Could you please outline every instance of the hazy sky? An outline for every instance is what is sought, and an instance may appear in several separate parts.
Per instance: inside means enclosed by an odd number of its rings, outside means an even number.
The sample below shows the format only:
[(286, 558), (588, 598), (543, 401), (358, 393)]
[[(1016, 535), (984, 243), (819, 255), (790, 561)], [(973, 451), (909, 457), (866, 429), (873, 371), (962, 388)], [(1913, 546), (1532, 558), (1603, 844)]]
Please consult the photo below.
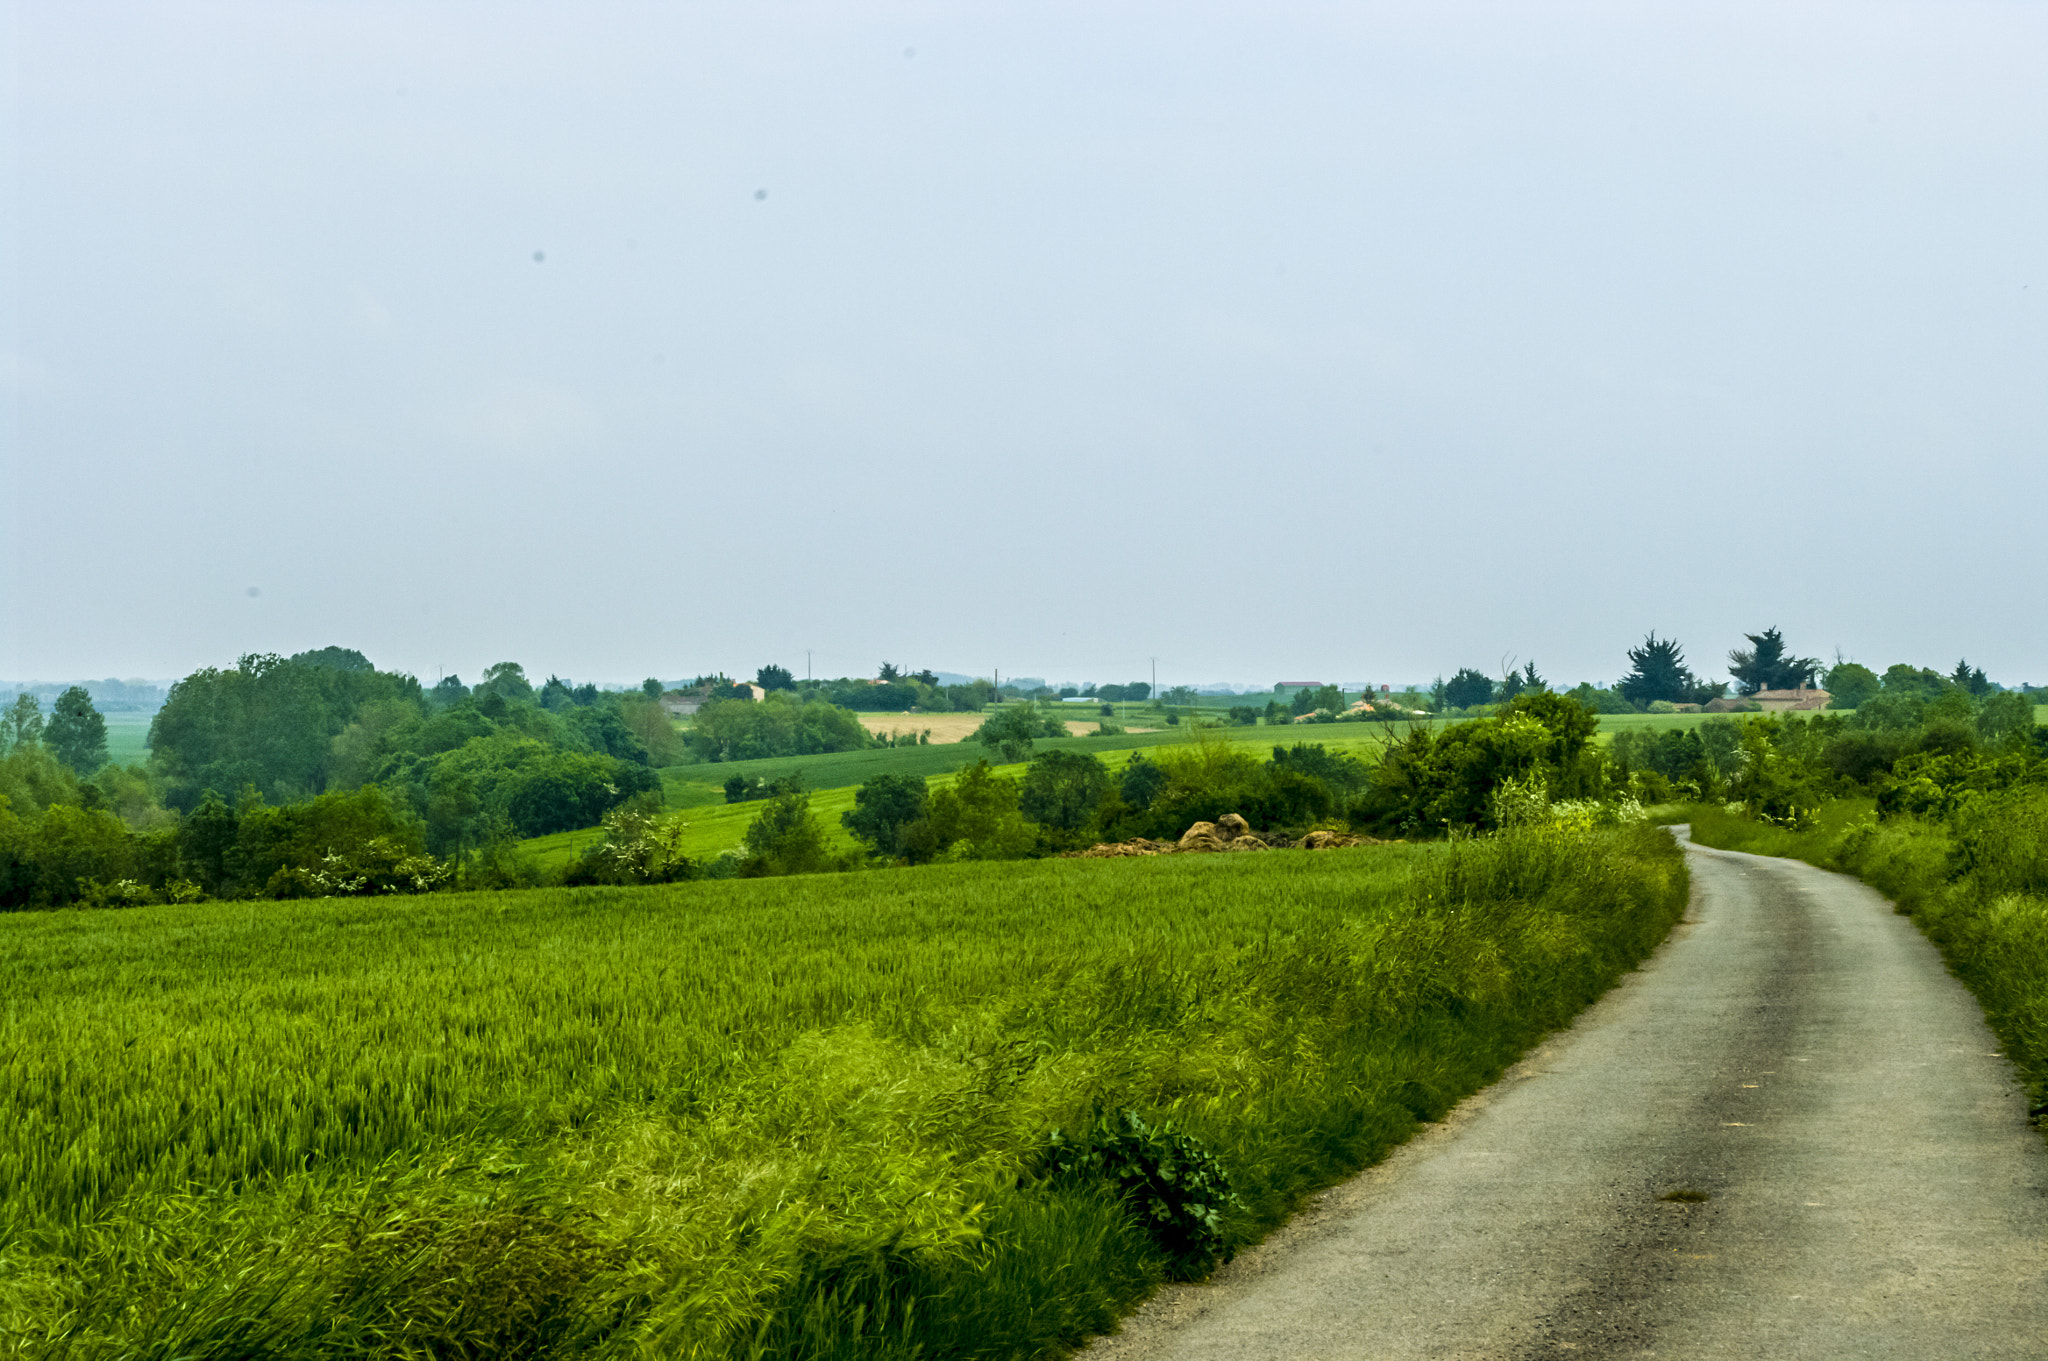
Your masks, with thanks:
[(6, 56), (0, 676), (176, 675), (243, 654), (342, 644), (429, 679), (511, 658), (542, 674), (625, 680), (776, 663), (836, 676), (898, 665), (1080, 679), (1234, 680), (1418, 678), (1531, 657), (1551, 680), (1612, 679), (1646, 631), (1677, 637), (1696, 669), (1718, 677), (1742, 634), (1778, 624), (1799, 653), (1947, 667), (1963, 654), (2005, 683), (2046, 680), (2042, 538), (2048, 467), (2048, 4), (2027, 3), (999, 3), (614, 3), (0, 0)]

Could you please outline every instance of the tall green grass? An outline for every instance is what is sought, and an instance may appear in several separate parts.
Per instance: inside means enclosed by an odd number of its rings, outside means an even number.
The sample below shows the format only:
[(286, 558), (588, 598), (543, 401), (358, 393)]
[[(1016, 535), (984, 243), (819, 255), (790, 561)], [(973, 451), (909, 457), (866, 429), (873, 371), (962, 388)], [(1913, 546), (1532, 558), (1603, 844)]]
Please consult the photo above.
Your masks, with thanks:
[(1053, 1355), (1109, 1323), (1167, 1271), (1166, 1256), (1105, 1188), (1036, 1176), (1050, 1133), (1125, 1107), (1175, 1124), (1227, 1167), (1240, 1198), (1223, 1225), (1231, 1243), (1251, 1241), (1315, 1188), (1377, 1157), (1569, 1017), (1653, 946), (1683, 907), (1684, 867), (1661, 832), (1575, 833), (1549, 827), (1447, 846), (1120, 861), (1051, 861), (679, 886), (13, 915), (0, 922), (0, 1356), (173, 1358), (418, 1356), (993, 1357)]

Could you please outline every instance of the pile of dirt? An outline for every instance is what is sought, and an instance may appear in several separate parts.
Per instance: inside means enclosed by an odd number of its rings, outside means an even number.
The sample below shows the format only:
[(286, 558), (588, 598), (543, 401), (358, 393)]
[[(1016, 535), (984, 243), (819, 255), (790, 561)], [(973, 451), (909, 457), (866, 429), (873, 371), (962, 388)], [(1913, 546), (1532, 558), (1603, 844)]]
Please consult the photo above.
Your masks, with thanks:
[(1173, 843), (1142, 838), (1136, 838), (1119, 843), (1101, 843), (1084, 850), (1066, 853), (1065, 858), (1110, 858), (1158, 855), (1172, 852), (1175, 848)]
[(1229, 813), (1214, 822), (1198, 821), (1183, 833), (1174, 849), (1180, 852), (1254, 851), (1270, 849), (1269, 843), (1251, 830), (1246, 820), (1236, 813)]
[(1277, 833), (1262, 835), (1252, 830), (1243, 816), (1230, 812), (1214, 822), (1197, 821), (1175, 843), (1139, 838), (1119, 843), (1101, 843), (1082, 851), (1066, 853), (1069, 858), (1108, 858), (1183, 853), (1242, 852), (1296, 848), (1312, 850), (1367, 845), (1384, 844), (1373, 838), (1323, 830), (1309, 832), (1299, 843)]

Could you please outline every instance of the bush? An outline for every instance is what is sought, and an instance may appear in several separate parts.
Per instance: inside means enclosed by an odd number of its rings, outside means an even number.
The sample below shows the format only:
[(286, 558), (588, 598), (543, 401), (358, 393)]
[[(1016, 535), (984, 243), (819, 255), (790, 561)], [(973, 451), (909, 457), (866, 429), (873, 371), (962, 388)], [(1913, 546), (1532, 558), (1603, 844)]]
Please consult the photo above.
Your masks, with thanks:
[(909, 853), (902, 837), (906, 829), (927, 817), (930, 803), (926, 780), (920, 775), (880, 774), (863, 783), (855, 792), (855, 808), (841, 815), (842, 824), (875, 855), (890, 859), (904, 857)]
[(1020, 701), (1006, 706), (984, 720), (974, 735), (975, 740), (991, 751), (999, 752), (1006, 763), (1016, 763), (1028, 757), (1035, 741), (1040, 738), (1063, 738), (1069, 735), (1063, 716), (1054, 708), (1043, 709), (1028, 701)]
[(1153, 1127), (1131, 1110), (1121, 1109), (1103, 1115), (1071, 1136), (1055, 1129), (1039, 1158), (1040, 1168), (1051, 1178), (1084, 1184), (1099, 1183), (1112, 1187), (1128, 1213), (1157, 1246), (1175, 1280), (1199, 1280), (1233, 1255), (1225, 1231), (1225, 1215), (1244, 1210), (1220, 1161), (1190, 1136), (1176, 1130), (1170, 1120)]
[(1440, 733), (1420, 726), (1389, 747), (1374, 770), (1372, 787), (1354, 808), (1353, 818), (1381, 831), (1434, 833), (1452, 828), (1494, 827), (1493, 795), (1506, 782), (1540, 775), (1550, 797), (1578, 797), (1603, 793), (1605, 780), (1601, 761), (1588, 747), (1598, 720), (1590, 710), (1569, 697), (1545, 692), (1519, 695), (1497, 716), (1456, 724)]
[(787, 692), (775, 691), (758, 703), (749, 700), (711, 699), (694, 716), (689, 738), (692, 753), (701, 761), (728, 761), (864, 750), (878, 745), (852, 711), (829, 703), (800, 701)]
[(1041, 754), (1030, 763), (1019, 791), (1019, 810), (1030, 820), (1061, 832), (1075, 832), (1090, 822), (1110, 786), (1110, 775), (1100, 759), (1088, 753), (1054, 751)]
[(951, 861), (1016, 859), (1030, 855), (1037, 845), (1037, 834), (1020, 813), (1017, 782), (997, 775), (985, 759), (957, 774), (952, 785), (933, 792), (926, 818), (903, 827), (898, 838), (905, 856), (916, 861), (939, 860)]
[(810, 812), (808, 793), (802, 788), (801, 777), (794, 776), (776, 782), (776, 793), (745, 833), (743, 844), (746, 857), (738, 871), (744, 878), (828, 871), (840, 867), (826, 846), (824, 830)]

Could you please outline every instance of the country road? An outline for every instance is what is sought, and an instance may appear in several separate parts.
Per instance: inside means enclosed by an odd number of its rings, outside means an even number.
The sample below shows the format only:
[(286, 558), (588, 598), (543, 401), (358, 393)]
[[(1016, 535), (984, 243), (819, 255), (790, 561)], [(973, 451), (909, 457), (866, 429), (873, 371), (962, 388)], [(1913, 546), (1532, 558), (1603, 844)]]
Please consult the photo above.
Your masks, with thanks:
[(1172, 1288), (1084, 1354), (1091, 1361), (1394, 1361), (1398, 1358), (2040, 1358), (2048, 1355), (2048, 1153), (1976, 1004), (1908, 921), (1864, 885), (1802, 864), (1688, 846), (1695, 887), (1685, 922), (1651, 960), (1565, 1031), (1379, 1167), (1324, 1195), (1293, 1224), (1202, 1286)]

